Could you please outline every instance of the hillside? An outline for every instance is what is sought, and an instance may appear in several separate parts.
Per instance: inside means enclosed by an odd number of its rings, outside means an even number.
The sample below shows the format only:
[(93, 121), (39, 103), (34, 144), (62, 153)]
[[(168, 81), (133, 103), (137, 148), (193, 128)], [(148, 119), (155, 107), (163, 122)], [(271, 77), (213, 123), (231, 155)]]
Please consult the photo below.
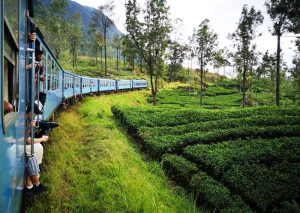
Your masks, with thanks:
[[(83, 31), (86, 32), (89, 30), (90, 22), (94, 8), (86, 6), (84, 6), (74, 1), (70, 0), (68, 0), (68, 4), (66, 8), (66, 18), (72, 17), (71, 16), (75, 13), (80, 13), (82, 20)], [(115, 35), (121, 35), (122, 33), (118, 30), (116, 26), (114, 25), (108, 32), (108, 38), (112, 38)], [(42, 4), (46, 7), (49, 7), (51, 0), (40, 0)]]

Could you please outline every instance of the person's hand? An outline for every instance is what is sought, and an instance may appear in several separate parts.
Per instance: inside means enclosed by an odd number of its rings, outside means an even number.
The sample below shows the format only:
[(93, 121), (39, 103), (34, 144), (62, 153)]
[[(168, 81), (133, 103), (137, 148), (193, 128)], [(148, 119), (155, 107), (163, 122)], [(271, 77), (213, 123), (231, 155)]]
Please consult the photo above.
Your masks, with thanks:
[(48, 136), (43, 135), (42, 137), (42, 141), (45, 142), (47, 142), (49, 138)]
[(36, 122), (38, 121), (34, 120), (31, 122), (31, 126), (34, 127), (36, 127)]

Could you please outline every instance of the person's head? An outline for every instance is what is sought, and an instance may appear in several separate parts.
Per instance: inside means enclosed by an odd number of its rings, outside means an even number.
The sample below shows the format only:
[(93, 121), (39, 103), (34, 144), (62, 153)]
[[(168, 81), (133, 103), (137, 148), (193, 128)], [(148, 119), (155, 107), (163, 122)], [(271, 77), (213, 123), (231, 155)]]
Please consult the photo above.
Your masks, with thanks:
[(42, 60), (44, 53), (42, 50), (36, 49), (35, 52), (35, 60), (39, 62)]
[[(26, 110), (26, 118), (29, 119), (31, 118), (31, 104), (28, 104)], [(41, 114), (44, 112), (40, 111), (38, 106), (35, 102), (34, 104), (34, 115)]]
[(40, 101), (42, 105), (46, 105), (45, 104), (47, 98), (46, 95), (47, 97), (46, 93), (42, 92), (40, 92), (39, 95), (39, 101)]
[(29, 34), (28, 37), (29, 42), (34, 42), (36, 39), (36, 30), (37, 30), (35, 26), (32, 26)]

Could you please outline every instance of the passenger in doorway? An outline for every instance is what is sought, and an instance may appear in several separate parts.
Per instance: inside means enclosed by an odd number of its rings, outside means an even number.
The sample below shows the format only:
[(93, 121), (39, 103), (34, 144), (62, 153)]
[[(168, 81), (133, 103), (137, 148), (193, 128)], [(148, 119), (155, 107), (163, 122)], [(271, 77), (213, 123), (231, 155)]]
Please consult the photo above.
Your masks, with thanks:
[[(26, 183), (25, 194), (28, 195), (32, 195), (30, 194), (46, 191), (46, 187), (42, 184), (39, 181), (39, 175), (34, 175), (30, 176), (28, 170), (26, 172)], [(48, 136), (43, 136), (40, 138), (35, 138), (33, 139), (34, 145), (34, 156), (36, 157), (38, 165), (42, 164), (43, 152), (43, 147), (40, 142), (47, 142), (48, 140)], [(31, 127), (35, 127), (36, 125), (36, 121), (32, 121), (28, 126), (27, 124), (26, 133), (26, 153), (28, 157), (31, 155), (31, 142), (30, 131)], [(26, 118), (29, 119), (31, 118), (31, 107), (28, 106), (26, 112)], [(38, 109), (38, 108), (37, 104), (34, 104), (34, 115), (43, 113)]]
[(45, 72), (45, 66), (41, 64), (41, 60), (43, 59), (44, 52), (42, 50), (36, 49), (35, 52), (35, 71), (36, 79), (38, 74), (39, 74), (39, 77), (40, 81), (44, 82), (45, 78), (44, 76)]
[[(36, 100), (35, 103), (38, 107), (38, 108), (42, 113), (44, 110), (44, 108), (47, 97), (45, 96), (47, 96), (46, 93), (42, 92), (40, 92), (39, 95), (39, 99)], [(37, 114), (35, 118), (37, 121), (42, 120), (42, 116), (41, 114)]]
[(31, 25), (31, 29), (28, 35), (28, 42), (35, 42), (37, 33), (37, 30), (34, 24), (32, 22)]

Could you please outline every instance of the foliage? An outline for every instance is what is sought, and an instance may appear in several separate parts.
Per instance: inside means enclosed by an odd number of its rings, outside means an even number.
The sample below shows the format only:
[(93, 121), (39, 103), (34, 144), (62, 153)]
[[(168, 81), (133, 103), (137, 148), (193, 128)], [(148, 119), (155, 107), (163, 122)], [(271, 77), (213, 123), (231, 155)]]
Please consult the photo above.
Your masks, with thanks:
[(300, 171), (298, 163), (284, 161), (284, 162), (270, 166), (259, 164), (246, 163), (243, 165), (236, 164), (231, 167), (224, 175), (224, 179), (228, 184), (242, 195), (252, 206), (261, 211), (269, 211), (273, 208), (278, 205), (283, 201), (287, 201), (291, 199), (299, 199), (299, 187), (296, 187), (300, 184), (299, 179)]
[(193, 36), (197, 46), (196, 47), (196, 55), (198, 58), (198, 62), (200, 66), (200, 106), (204, 105), (203, 104), (202, 97), (203, 99), (203, 80), (204, 70), (205, 66), (213, 60), (213, 59), (215, 48), (217, 44), (217, 34), (210, 30), (209, 25), (209, 19), (204, 19), (206, 20), (202, 21), (198, 28), (199, 29), (196, 29)]
[(227, 141), (222, 143), (210, 145), (199, 144), (185, 148), (184, 153), (189, 159), (193, 159), (193, 162), (197, 162), (210, 173), (217, 177), (221, 175), (233, 165), (238, 164), (242, 165), (246, 162), (249, 162), (267, 165), (267, 166), (271, 165), (275, 163), (286, 161), (293, 161), (291, 162), (299, 161), (299, 156), (297, 156), (300, 151), (300, 147), (299, 138), (290, 137), (292, 138), (283, 137), (276, 139), (253, 139), (243, 140), (239, 139), (234, 141)]
[(82, 35), (81, 29), (82, 25), (81, 21), (81, 17), (79, 13), (75, 13), (71, 19), (72, 20), (68, 22), (68, 31), (67, 35), (70, 47), (70, 52), (72, 56), (72, 62), (73, 70), (77, 63), (77, 56), (80, 42)]
[(171, 41), (169, 45), (167, 59), (169, 60), (168, 75), (168, 81), (170, 82), (178, 80), (178, 76), (179, 72), (182, 68), (182, 64), (184, 60), (186, 47), (185, 46), (180, 44), (176, 41)]
[(92, 15), (91, 22), (90, 26), (92, 30), (92, 31), (97, 32), (99, 33), (100, 31), (103, 35), (104, 47), (105, 68), (105, 77), (107, 77), (107, 33), (108, 31), (114, 24), (111, 18), (114, 8), (113, 1), (109, 1), (103, 5), (99, 6), (99, 8), (94, 10), (93, 13), (93, 17)]
[(190, 162), (184, 158), (180, 156), (176, 155), (167, 154), (162, 157), (162, 166), (163, 168), (171, 179), (184, 186), (186, 186), (188, 183), (192, 175), (196, 173), (198, 170), (197, 165), (194, 163)]
[(249, 87), (249, 83), (247, 83), (247, 78), (249, 74), (252, 64), (255, 59), (255, 51), (256, 47), (253, 43), (253, 39), (258, 36), (255, 31), (259, 24), (263, 23), (263, 17), (260, 11), (256, 11), (252, 6), (249, 11), (247, 5), (244, 5), (238, 25), (236, 32), (230, 35), (231, 38), (234, 42), (234, 47), (236, 48), (236, 52), (234, 54), (234, 60), (242, 76), (242, 89), (243, 97), (242, 102), (243, 106), (247, 106), (246, 93)]
[(147, 71), (149, 75), (150, 79), (151, 91), (153, 99), (153, 104), (156, 105), (156, 97), (158, 90), (158, 79), (161, 75), (162, 59), (165, 53), (168, 43), (168, 34), (170, 30), (168, 14), (169, 10), (166, 0), (146, 0), (146, 9), (143, 11), (144, 15), (144, 21), (139, 20), (139, 16), (141, 9), (137, 5), (136, 0), (128, 0), (125, 5), (126, 7), (126, 29), (127, 29), (129, 38), (132, 40), (138, 51), (142, 55), (143, 59), (147, 65)]
[[(299, 118), (300, 114), (299, 107), (278, 108), (274, 107), (260, 107), (243, 109), (219, 110), (201, 110), (164, 107), (155, 108), (151, 107), (143, 107), (135, 108), (123, 106), (119, 106), (112, 109), (116, 117), (126, 126), (128, 131), (135, 136), (141, 148), (154, 158), (162, 159), (162, 165), (167, 174), (178, 183), (195, 192), (198, 196), (200, 203), (218, 211), (229, 212), (252, 212), (249, 206), (256, 211), (278, 211), (290, 209), (297, 209), (298, 203), (294, 205), (290, 200), (298, 200), (299, 190), (295, 187), (299, 184), (297, 178), (300, 171), (298, 166), (300, 149), (299, 138), (300, 127)], [(191, 188), (185, 184), (190, 181)]]
[(220, 210), (224, 209), (226, 213), (227, 212), (230, 212), (230, 208), (234, 208), (234, 211), (239, 212), (252, 212), (248, 206), (239, 198), (236, 196), (232, 196), (229, 190), (224, 186), (220, 183), (215, 180), (204, 172), (199, 172), (193, 176), (190, 182), (191, 187), (193, 187), (195, 191), (198, 195), (198, 199), (206, 203), (216, 210)]

